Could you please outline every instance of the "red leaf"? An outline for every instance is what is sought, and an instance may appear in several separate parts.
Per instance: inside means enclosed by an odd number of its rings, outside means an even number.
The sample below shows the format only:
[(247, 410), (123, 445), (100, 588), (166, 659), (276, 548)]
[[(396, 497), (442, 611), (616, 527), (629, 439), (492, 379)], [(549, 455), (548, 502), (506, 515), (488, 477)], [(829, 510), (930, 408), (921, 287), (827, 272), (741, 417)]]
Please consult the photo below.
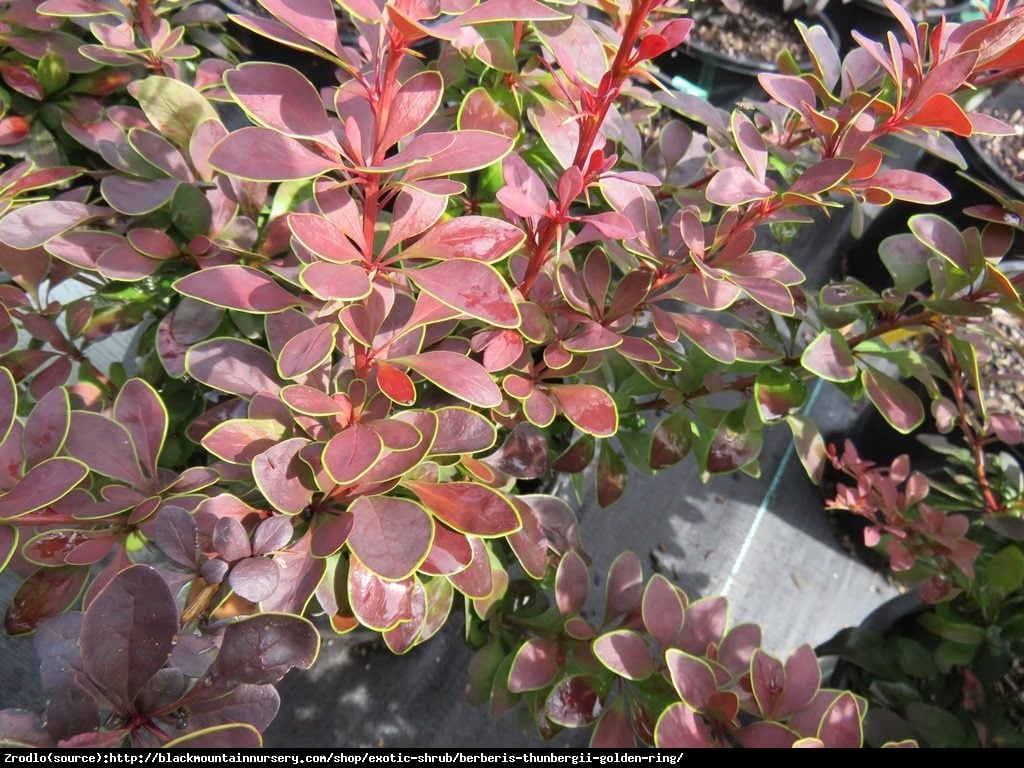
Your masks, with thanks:
[(870, 182), (872, 187), (883, 189), (897, 199), (920, 204), (936, 204), (944, 202), (951, 198), (950, 192), (940, 183), (928, 175), (914, 171), (897, 169), (884, 171), (874, 176)]
[(388, 120), (379, 148), (388, 149), (423, 126), (435, 112), (440, 102), (443, 86), (441, 77), (437, 72), (426, 71), (418, 73), (407, 80), (393, 97)]
[(363, 625), (375, 630), (384, 631), (412, 618), (412, 600), (415, 582), (412, 577), (399, 581), (386, 581), (364, 566), (357, 557), (352, 557), (349, 564), (348, 585), (349, 601), (355, 615)]
[(389, 362), (410, 367), (419, 374), (447, 392), (473, 405), (483, 408), (490, 408), (498, 406), (502, 400), (501, 392), (488, 372), (478, 363), (458, 353), (445, 351), (432, 351), (419, 354), (393, 358)]
[(483, 262), (470, 259), (449, 259), (430, 266), (411, 270), (406, 273), (420, 288), (443, 303), (468, 315), (502, 328), (517, 328), (520, 323), (520, 315), (510, 291), (498, 271)]
[(89, 575), (89, 569), (75, 566), (64, 566), (56, 568), (42, 568), (36, 571), (23, 582), (8, 605), (5, 617), (5, 628), (10, 635), (19, 635), (34, 631), (42, 621), (65, 611), (78, 597)]
[(568, 19), (569, 16), (535, 0), (489, 0), (480, 4), (458, 17), (458, 22), (460, 26), (508, 21), (552, 21)]
[(525, 235), (520, 229), (509, 223), (499, 219), (481, 216), (463, 216), (438, 224), (400, 254), (402, 259), (466, 259), (489, 263), (499, 261), (518, 248), (525, 239)]
[(411, 379), (405, 372), (382, 360), (378, 360), (376, 365), (377, 381), (381, 391), (392, 401), (401, 405), (412, 405), (417, 397), (415, 387)]
[(443, 525), (435, 525), (434, 537), (430, 551), (419, 569), (432, 575), (451, 575), (464, 569), (472, 562), (473, 552), (469, 539), (463, 534), (452, 531)]
[(963, 137), (971, 136), (973, 129), (973, 124), (963, 109), (952, 97), (945, 93), (937, 93), (929, 97), (925, 103), (910, 116), (905, 119), (909, 124), (930, 128), (934, 128), (946, 130)]
[(8, 116), (0, 120), (0, 146), (9, 146), (21, 142), (28, 136), (31, 131), (31, 124), (26, 118), (18, 116)]
[(355, 423), (330, 439), (324, 449), (322, 459), (324, 467), (333, 482), (339, 485), (349, 485), (355, 482), (378, 461), (383, 451), (383, 442), (377, 433), (360, 424)]
[(831, 189), (845, 179), (854, 166), (853, 161), (843, 158), (829, 158), (816, 163), (803, 172), (789, 188), (786, 192), (802, 195), (813, 195), (823, 193)]
[(283, 438), (285, 430), (280, 423), (267, 419), (230, 419), (217, 425), (202, 438), (201, 443), (205, 449), (222, 460), (236, 464), (249, 464), (256, 456), (270, 448)]
[(559, 563), (556, 574), (555, 587), (556, 600), (559, 612), (564, 617), (572, 617), (582, 609), (587, 597), (589, 582), (589, 575), (587, 567), (581, 556), (576, 551), (570, 551), (565, 553)]
[(580, 384), (552, 384), (549, 388), (551, 394), (556, 400), (562, 413), (575, 426), (582, 431), (597, 437), (610, 437), (618, 431), (618, 415), (616, 406), (610, 395), (604, 390), (592, 385)]
[(292, 213), (287, 216), (287, 224), (294, 237), (311, 252), (332, 263), (341, 264), (363, 261), (363, 256), (346, 236), (345, 232), (327, 217), (308, 213)]
[(270, 277), (256, 269), (240, 265), (220, 265), (195, 272), (177, 280), (172, 287), (180, 293), (217, 306), (262, 314), (279, 312), (301, 304), (300, 300), (278, 284)]
[(822, 718), (818, 736), (827, 748), (860, 748), (863, 742), (862, 715), (856, 699), (851, 692), (842, 692), (825, 712)]
[(544, 712), (552, 722), (567, 727), (576, 728), (585, 726), (595, 721), (601, 712), (603, 705), (599, 694), (588, 678), (583, 676), (576, 676), (565, 679), (555, 686), (545, 701)]
[(458, 531), (484, 537), (504, 536), (517, 530), (522, 526), (515, 509), (502, 493), (494, 489), (468, 482), (431, 483), (405, 480), (404, 485), (414, 492), (428, 509), (438, 518)]
[[(264, 182), (311, 179), (339, 167), (339, 163), (325, 158), (309, 149), (298, 140), (288, 137), (268, 128), (249, 126), (229, 134), (214, 147), (209, 158), (210, 166), (237, 178)], [(257, 156), (260, 162), (252, 162)]]
[(423, 508), (411, 500), (382, 496), (361, 496), (348, 508), (354, 517), (354, 524), (348, 538), (348, 545), (364, 565), (385, 579), (399, 580), (410, 576), (425, 559), (430, 549), (434, 534), (434, 522)]

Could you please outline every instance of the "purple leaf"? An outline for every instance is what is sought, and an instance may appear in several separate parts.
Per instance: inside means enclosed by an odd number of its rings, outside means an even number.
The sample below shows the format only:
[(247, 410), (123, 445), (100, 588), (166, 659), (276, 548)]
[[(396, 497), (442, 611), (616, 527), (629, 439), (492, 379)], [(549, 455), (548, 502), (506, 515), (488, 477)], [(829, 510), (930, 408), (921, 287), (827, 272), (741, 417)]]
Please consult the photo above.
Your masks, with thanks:
[(940, 183), (928, 175), (914, 171), (894, 169), (880, 172), (871, 179), (871, 185), (885, 190), (897, 199), (926, 205), (942, 203), (952, 198), (950, 192)]
[(594, 641), (593, 648), (595, 655), (602, 664), (617, 675), (632, 680), (643, 680), (651, 676), (656, 668), (646, 641), (640, 634), (625, 628), (603, 634)]
[(714, 360), (725, 363), (733, 363), (736, 358), (736, 348), (731, 336), (723, 326), (706, 317), (693, 314), (676, 314), (672, 317), (681, 333)]
[(594, 727), (589, 745), (590, 749), (631, 749), (636, 747), (636, 739), (630, 719), (620, 703), (617, 702), (604, 712), (599, 721)]
[(156, 464), (167, 433), (168, 417), (165, 407), (159, 396), (151, 386), (140, 379), (131, 379), (122, 388), (118, 394), (113, 407), (113, 418), (128, 431), (143, 469), (151, 477), (156, 477)]
[(481, 3), (459, 17), (458, 22), (460, 26), (510, 21), (556, 21), (570, 19), (569, 15), (555, 10), (535, 0), (488, 0), (488, 2)]
[(711, 746), (711, 733), (702, 718), (685, 704), (681, 702), (677, 702), (668, 707), (659, 717), (655, 727), (654, 735), (656, 746), (660, 748), (706, 748)]
[(146, 487), (147, 481), (141, 469), (131, 433), (119, 423), (109, 418), (91, 412), (76, 411), (71, 414), (70, 426), (65, 445), (67, 452), (82, 461), (94, 471), (112, 478), (120, 480), (134, 487)]
[(229, 563), (251, 556), (251, 548), (247, 531), (240, 520), (236, 517), (225, 516), (218, 519), (214, 525), (210, 543), (220, 558)]
[(687, 609), (682, 633), (679, 638), (678, 647), (692, 655), (701, 656), (705, 654), (709, 645), (721, 641), (728, 623), (728, 602), (722, 597), (707, 597), (694, 602)]
[(202, 438), (201, 443), (206, 450), (224, 461), (237, 464), (248, 464), (257, 456), (270, 448), (284, 437), (285, 431), (284, 427), (276, 421), (267, 419), (229, 419), (218, 424)]
[(771, 73), (760, 73), (757, 78), (766, 92), (776, 101), (801, 114), (805, 114), (809, 108), (813, 108), (816, 104), (816, 98), (812, 86), (798, 76), (786, 75)]
[(225, 73), (224, 82), (234, 98), (258, 123), (281, 133), (298, 138), (320, 139), (328, 143), (334, 143), (332, 126), (316, 88), (300, 73), (291, 67), (271, 62), (249, 62)]
[(169, 588), (157, 571), (147, 566), (129, 567), (118, 573), (89, 604), (82, 621), (80, 641), (84, 673), (112, 700), (119, 712), (128, 713), (137, 692), (164, 665), (172, 650), (179, 628), (177, 607)]
[(366, 567), (386, 579), (401, 580), (411, 575), (425, 559), (431, 547), (434, 534), (434, 524), (429, 514), (419, 505), (409, 500), (384, 496), (361, 496), (348, 508), (354, 517), (354, 523), (348, 539), (349, 547)]
[(266, 519), (258, 525), (253, 536), (252, 549), (254, 555), (269, 554), (285, 548), (291, 539), (294, 530), (293, 519), (286, 517), (275, 516)]
[(257, 749), (262, 747), (262, 738), (259, 730), (248, 724), (233, 723), (210, 727), (184, 735), (163, 744), (163, 748), (191, 750), (195, 749)]
[(389, 362), (409, 367), (445, 391), (473, 405), (483, 408), (497, 407), (502, 401), (501, 392), (487, 371), (478, 363), (458, 353), (445, 351), (432, 351), (393, 359)]
[(737, 206), (756, 201), (770, 198), (773, 193), (772, 188), (756, 178), (743, 168), (733, 167), (718, 172), (711, 180), (705, 190), (705, 195), (708, 201), (714, 204), (724, 206)]
[(341, 228), (328, 217), (306, 213), (292, 213), (287, 216), (287, 224), (292, 234), (304, 247), (324, 260), (337, 264), (344, 264), (352, 262), (363, 263), (363, 255), (352, 243)]
[(702, 710), (718, 689), (714, 672), (709, 664), (703, 659), (671, 647), (666, 653), (666, 662), (672, 683), (681, 700), (689, 707), (695, 710)]
[(586, 564), (580, 555), (574, 551), (569, 551), (564, 554), (558, 565), (555, 581), (555, 593), (557, 606), (560, 614), (564, 617), (574, 616), (582, 609), (587, 597), (589, 576)]
[(917, 395), (910, 389), (895, 379), (873, 368), (866, 368), (863, 373), (862, 381), (869, 398), (888, 423), (901, 433), (907, 434), (913, 431), (923, 422), (925, 414), (923, 405)]
[(950, 222), (938, 216), (930, 214), (920, 214), (909, 218), (910, 228), (916, 238), (933, 251), (951, 262), (962, 270), (968, 272), (970, 268), (966, 245), (958, 229)]
[(645, 628), (664, 649), (672, 648), (682, 629), (684, 621), (685, 601), (677, 589), (664, 577), (656, 573), (648, 583), (644, 591), (642, 603), (642, 617)]
[[(148, 214), (166, 205), (172, 198), (181, 182), (175, 179), (141, 180), (115, 176), (108, 176), (102, 179), (100, 188), (103, 196), (115, 210), (123, 214), (133, 216)], [(130, 266), (126, 264), (127, 259), (123, 257), (111, 263), (111, 270), (120, 269), (128, 270)]]
[(270, 597), (276, 591), (280, 578), (280, 572), (278, 564), (272, 559), (261, 557), (248, 557), (235, 564), (228, 577), (228, 582), (234, 592), (244, 599), (254, 603), (258, 603)]
[(787, 193), (810, 196), (823, 193), (831, 189), (845, 179), (854, 166), (853, 161), (842, 158), (828, 158), (813, 165), (804, 171), (788, 189)]
[(217, 726), (247, 724), (261, 731), (266, 729), (277, 714), (280, 704), (280, 699), (273, 687), (268, 685), (254, 685), (242, 684), (226, 695), (217, 695), (212, 698), (193, 700), (188, 707), (189, 727), (199, 730)]
[(862, 713), (854, 695), (848, 691), (839, 694), (825, 712), (821, 719), (821, 724), (817, 735), (827, 748), (860, 748), (863, 744)]
[(472, 454), (487, 450), (493, 446), (496, 438), (495, 426), (484, 417), (469, 409), (458, 407), (437, 409), (437, 431), (430, 451), (432, 455), (455, 455), (467, 453)]
[(168, 505), (160, 510), (148, 531), (155, 546), (174, 563), (188, 569), (196, 568), (199, 558), (199, 539), (198, 528), (192, 515), (182, 508)]
[[(218, 143), (211, 152), (209, 162), (214, 168), (234, 177), (251, 181), (266, 182), (311, 179), (340, 167), (340, 162), (330, 160), (306, 147), (303, 143), (268, 128), (249, 126), (231, 133)], [(253, 157), (259, 157), (259, 162), (253, 163)]]
[(216, 338), (192, 347), (186, 357), (186, 369), (191, 376), (214, 389), (248, 398), (262, 392), (276, 393), (280, 388), (274, 359), (266, 350), (239, 339), (227, 338)]
[(257, 485), (270, 504), (280, 512), (290, 515), (299, 514), (310, 504), (316, 487), (310, 468), (299, 456), (300, 450), (310, 442), (306, 438), (296, 437), (281, 442), (255, 457), (252, 462), (252, 473)]
[(54, 238), (88, 221), (109, 215), (110, 210), (104, 207), (88, 205), (71, 201), (51, 200), (27, 205), (6, 214), (0, 222), (0, 240), (14, 248), (25, 250), (42, 245)]
[[(328, 0), (303, 0), (299, 2), (292, 0), (260, 0), (260, 4), (272, 15), (303, 37), (338, 56), (343, 55), (339, 42), (337, 17), (334, 5)], [(381, 18), (379, 9), (377, 11), (369, 20), (377, 20)]]
[(279, 285), (270, 277), (256, 269), (240, 265), (222, 265), (207, 268), (185, 276), (174, 283), (174, 289), (189, 297), (221, 307), (262, 314), (279, 312), (292, 307), (301, 305), (301, 300)]
[(604, 616), (604, 624), (617, 617), (630, 617), (640, 614), (644, 589), (642, 565), (636, 555), (631, 552), (625, 552), (616, 557), (609, 569), (607, 579)]
[[(66, 389), (53, 389), (38, 402), (26, 420), (21, 440), (26, 466), (30, 468), (57, 454), (65, 441), (70, 422), (70, 405)], [(12, 421), (7, 421), (8, 430)]]
[(309, 373), (323, 364), (329, 362), (335, 346), (335, 327), (330, 323), (323, 323), (300, 332), (286, 342), (278, 357), (278, 371), (282, 378), (293, 379)]
[(6, 442), (16, 421), (16, 417), (18, 406), (18, 395), (16, 383), (10, 370), (6, 367), (0, 366), (0, 445)]
[(511, 692), (518, 693), (545, 688), (554, 680), (561, 668), (558, 659), (559, 647), (556, 641), (544, 638), (533, 638), (524, 643), (517, 651), (508, 674), (508, 687)]
[(364, 267), (358, 264), (338, 264), (320, 261), (309, 265), (301, 271), (300, 280), (303, 286), (317, 297), (326, 300), (353, 301), (367, 297), (372, 289), (372, 283)]
[(801, 365), (807, 370), (829, 381), (839, 382), (852, 381), (857, 377), (856, 361), (846, 342), (838, 332), (824, 329), (806, 348), (801, 357)]
[(316, 558), (326, 558), (339, 551), (346, 542), (354, 524), (354, 516), (346, 510), (338, 514), (332, 514), (322, 515), (318, 520), (316, 526), (313, 530), (310, 548), (311, 555)]
[(501, 492), (485, 486), (467, 482), (431, 483), (415, 481), (403, 482), (438, 519), (460, 532), (486, 537), (504, 536), (517, 530), (522, 526), (514, 507)]
[(320, 645), (319, 634), (310, 622), (298, 616), (281, 614), (267, 613), (242, 619), (229, 625), (225, 631), (220, 651), (209, 672), (213, 686), (227, 688), (242, 684), (264, 685), (276, 683), (292, 668), (307, 669), (317, 657)]

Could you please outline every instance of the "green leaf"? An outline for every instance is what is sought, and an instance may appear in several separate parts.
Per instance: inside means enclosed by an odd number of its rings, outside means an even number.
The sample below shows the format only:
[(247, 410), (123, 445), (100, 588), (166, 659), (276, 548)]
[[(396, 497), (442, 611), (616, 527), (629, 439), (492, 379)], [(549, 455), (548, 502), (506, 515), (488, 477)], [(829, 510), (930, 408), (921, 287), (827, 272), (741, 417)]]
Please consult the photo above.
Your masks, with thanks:
[(787, 368), (783, 369), (767, 367), (759, 371), (755, 380), (754, 393), (758, 415), (763, 423), (768, 424), (780, 421), (803, 404), (807, 396), (807, 387), (795, 370)]
[(152, 76), (129, 87), (130, 92), (138, 101), (146, 116), (164, 136), (180, 147), (188, 147), (190, 139), (197, 126), (207, 120), (219, 120), (217, 113), (209, 102), (197, 91), (185, 83), (168, 77)]
[(1024, 554), (1017, 546), (1009, 545), (1000, 551), (989, 560), (985, 567), (985, 577), (994, 590), (1004, 598), (1024, 587)]
[(920, 622), (925, 628), (946, 640), (976, 648), (985, 640), (985, 630), (981, 627), (971, 624), (953, 621), (940, 616), (936, 613), (926, 613), (920, 617)]
[(188, 240), (200, 235), (205, 235), (209, 234), (212, 222), (212, 210), (209, 202), (203, 194), (197, 187), (187, 184), (179, 184), (172, 196), (169, 208), (171, 220), (176, 229)]
[(924, 703), (912, 703), (907, 706), (907, 716), (909, 721), (933, 748), (964, 746), (965, 734), (963, 725), (958, 718), (940, 707)]

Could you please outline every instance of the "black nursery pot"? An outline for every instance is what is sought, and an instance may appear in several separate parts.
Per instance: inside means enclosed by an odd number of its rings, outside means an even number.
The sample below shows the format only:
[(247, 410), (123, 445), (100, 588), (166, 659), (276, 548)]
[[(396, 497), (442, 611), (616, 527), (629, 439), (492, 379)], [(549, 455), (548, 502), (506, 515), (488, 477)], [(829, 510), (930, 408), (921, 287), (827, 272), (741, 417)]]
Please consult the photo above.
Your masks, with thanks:
[[(888, 31), (893, 31), (900, 35), (898, 22), (881, 0), (854, 0), (850, 2), (832, 2), (829, 7), (832, 18), (840, 32), (845, 54), (853, 43), (851, 32), (855, 30), (870, 38), (884, 40)], [(949, 0), (944, 7), (928, 7), (923, 14), (916, 13), (911, 4), (910, 9), (914, 18), (933, 24), (943, 16), (950, 22), (959, 21), (964, 13), (971, 9), (971, 2), (956, 2)]]
[[(725, 10), (707, 10), (709, 3), (697, 4), (694, 13), (695, 24), (704, 25), (705, 29), (713, 28), (722, 33), (718, 44), (710, 44), (702, 40), (693, 31), (682, 46), (655, 59), (655, 63), (666, 78), (677, 88), (691, 90), (705, 97), (713, 105), (722, 107), (731, 106), (747, 98), (759, 98), (762, 94), (756, 79), (759, 73), (777, 71), (775, 60), (754, 58), (742, 51), (728, 51), (729, 40), (752, 25), (750, 13), (756, 13), (761, 23), (769, 22), (776, 27), (785, 26), (793, 30), (795, 41), (799, 41), (794, 22), (798, 20), (808, 26), (823, 25), (838, 49), (839, 43), (838, 32), (828, 16), (821, 14), (812, 16), (801, 12), (787, 13), (782, 10), (781, 2), (772, 3), (761, 0), (746, 0), (750, 4), (741, 15), (734, 15)], [(795, 55), (804, 53), (802, 40), (791, 49)]]
[(972, 170), (1013, 197), (1024, 199), (1024, 136), (1020, 132), (1024, 123), (1024, 82), (1012, 81), (1002, 88), (989, 94), (980, 105), (979, 110), (1003, 120), (1018, 131), (1017, 136), (999, 137), (973, 136), (961, 142), (960, 147)]

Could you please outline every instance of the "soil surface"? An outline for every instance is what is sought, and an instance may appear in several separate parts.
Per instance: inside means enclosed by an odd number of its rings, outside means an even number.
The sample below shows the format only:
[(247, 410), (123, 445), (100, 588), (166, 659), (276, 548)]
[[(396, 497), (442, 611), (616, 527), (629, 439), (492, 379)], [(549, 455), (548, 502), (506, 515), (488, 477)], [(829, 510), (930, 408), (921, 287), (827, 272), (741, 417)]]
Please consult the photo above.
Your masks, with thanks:
[(756, 62), (773, 64), (781, 51), (788, 47), (798, 61), (807, 61), (805, 47), (794, 24), (794, 16), (761, 0), (740, 0), (741, 11), (738, 15), (729, 11), (717, 1), (696, 4), (691, 13), (695, 23), (688, 39), (699, 47), (706, 48), (740, 62)]

